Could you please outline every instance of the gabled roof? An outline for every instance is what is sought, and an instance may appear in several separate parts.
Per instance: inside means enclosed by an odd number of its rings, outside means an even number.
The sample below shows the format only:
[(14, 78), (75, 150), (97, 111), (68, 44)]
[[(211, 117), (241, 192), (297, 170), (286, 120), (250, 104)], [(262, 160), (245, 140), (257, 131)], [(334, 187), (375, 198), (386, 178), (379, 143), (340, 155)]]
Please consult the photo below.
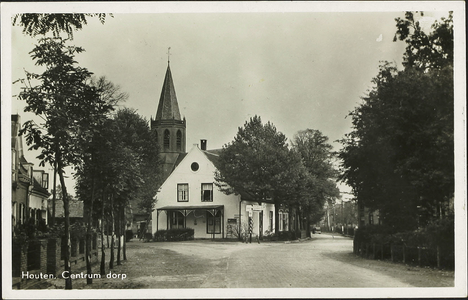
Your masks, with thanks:
[(171, 120), (169, 119), (181, 120), (181, 118), (174, 86), (173, 83), (171, 72), (169, 65), (168, 65), (163, 85), (156, 115), (155, 120)]
[(219, 151), (217, 151), (222, 149), (216, 149), (214, 150), (202, 150), (202, 151), (205, 155), (213, 164), (217, 169), (218, 167), (218, 165)]

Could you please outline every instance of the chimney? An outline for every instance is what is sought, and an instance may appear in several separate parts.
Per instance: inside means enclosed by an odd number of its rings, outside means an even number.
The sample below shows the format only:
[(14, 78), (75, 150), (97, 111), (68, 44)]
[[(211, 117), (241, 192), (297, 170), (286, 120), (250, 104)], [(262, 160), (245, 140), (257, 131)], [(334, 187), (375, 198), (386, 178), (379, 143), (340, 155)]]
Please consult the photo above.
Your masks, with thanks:
[(202, 139), (200, 140), (201, 144), (201, 150), (205, 150), (206, 152), (207, 148), (207, 141), (206, 139)]

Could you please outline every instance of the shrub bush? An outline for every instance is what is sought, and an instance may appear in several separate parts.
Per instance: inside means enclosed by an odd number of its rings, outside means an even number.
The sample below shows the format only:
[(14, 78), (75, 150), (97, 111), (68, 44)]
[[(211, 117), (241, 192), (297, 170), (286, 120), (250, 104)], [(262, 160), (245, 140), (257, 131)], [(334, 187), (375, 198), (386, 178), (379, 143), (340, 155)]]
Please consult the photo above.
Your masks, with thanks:
[(148, 233), (145, 233), (144, 237), (144, 241), (152, 241), (153, 237), (151, 233), (147, 232)]
[(192, 240), (194, 237), (194, 229), (190, 228), (179, 228), (181, 229), (160, 230), (155, 233), (153, 239), (155, 241), (177, 241)]
[(275, 234), (276, 239), (273, 240), (285, 241), (294, 240), (298, 239), (296, 232), (292, 231), (282, 231)]

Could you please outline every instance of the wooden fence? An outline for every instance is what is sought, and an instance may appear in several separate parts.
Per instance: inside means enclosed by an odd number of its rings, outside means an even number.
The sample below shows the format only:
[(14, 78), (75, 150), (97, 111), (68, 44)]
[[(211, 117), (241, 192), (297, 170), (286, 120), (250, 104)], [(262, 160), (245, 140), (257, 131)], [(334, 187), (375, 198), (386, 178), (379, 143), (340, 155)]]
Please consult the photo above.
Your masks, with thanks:
[(371, 259), (390, 260), (393, 262), (399, 262), (421, 266), (428, 266), (440, 268), (453, 268), (454, 264), (454, 257), (453, 253), (447, 253), (443, 249), (443, 247), (438, 246), (434, 248), (424, 247), (409, 247), (404, 245), (384, 244), (357, 242), (355, 240), (353, 248), (354, 253), (363, 257)]

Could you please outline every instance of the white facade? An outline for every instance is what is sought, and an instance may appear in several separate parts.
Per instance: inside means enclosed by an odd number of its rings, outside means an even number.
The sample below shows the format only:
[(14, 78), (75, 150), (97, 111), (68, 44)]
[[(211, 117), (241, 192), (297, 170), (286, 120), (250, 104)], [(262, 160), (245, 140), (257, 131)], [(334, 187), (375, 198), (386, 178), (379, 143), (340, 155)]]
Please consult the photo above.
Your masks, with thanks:
[[(215, 186), (214, 174), (216, 167), (208, 157), (216, 155), (199, 149), (196, 144), (184, 158), (164, 182), (156, 196), (157, 201), (152, 217), (152, 230), (153, 234), (158, 230), (165, 230), (175, 228), (194, 228), (194, 238), (237, 238), (239, 231), (248, 231), (248, 222), (249, 214), (245, 206), (259, 203), (242, 199), (241, 195), (226, 195)], [(253, 236), (259, 235), (274, 228), (274, 216), (274, 204), (263, 204), (261, 211), (252, 211), (253, 225)]]

